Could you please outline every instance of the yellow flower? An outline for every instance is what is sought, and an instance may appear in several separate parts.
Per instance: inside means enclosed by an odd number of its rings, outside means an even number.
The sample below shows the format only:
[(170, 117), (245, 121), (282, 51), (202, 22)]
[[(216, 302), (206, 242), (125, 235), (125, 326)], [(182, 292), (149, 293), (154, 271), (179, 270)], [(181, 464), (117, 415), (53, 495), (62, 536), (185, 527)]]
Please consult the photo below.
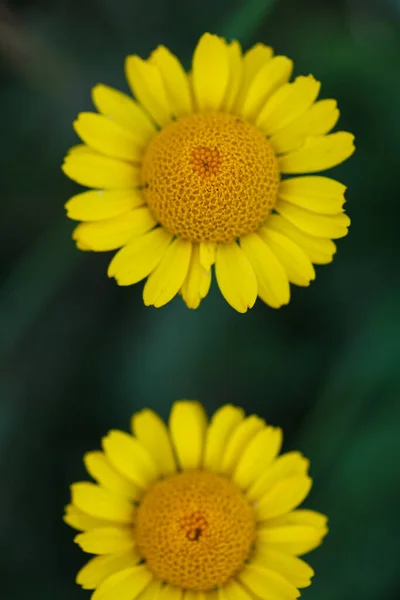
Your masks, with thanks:
[(219, 288), (227, 302), (241, 313), (254, 305), (257, 296), (276, 309), (290, 300), (290, 283), (306, 287), (315, 277), (314, 264), (330, 263), (337, 248), (332, 240), (346, 235), (350, 221), (343, 211), (345, 186), (335, 180), (320, 176), (285, 177), (319, 172), (341, 163), (354, 152), (353, 135), (344, 131), (329, 134), (340, 116), (335, 100), (316, 101), (321, 84), (310, 75), (298, 77), (290, 84), (293, 62), (285, 56), (274, 56), (271, 48), (259, 43), (243, 54), (238, 41), (229, 44), (222, 38), (206, 33), (201, 38), (194, 52), (191, 73), (186, 74), (179, 60), (161, 45), (146, 60), (130, 55), (126, 61), (126, 78), (137, 101), (101, 83), (93, 88), (93, 102), (99, 113), (81, 112), (73, 126), (84, 143), (72, 148), (66, 156), (62, 170), (79, 184), (95, 189), (75, 195), (66, 205), (69, 217), (81, 222), (72, 234), (79, 249), (97, 251), (119, 250), (109, 264), (108, 275), (125, 287), (147, 278), (143, 293), (144, 304), (160, 307), (180, 293), (189, 308), (197, 308), (209, 290), (213, 264)]
[(76, 582), (86, 589), (93, 590), (92, 600), (252, 600), (293, 600), (299, 596), (298, 588), (310, 586), (313, 569), (298, 557), (319, 546), (328, 529), (325, 515), (296, 507), (308, 496), (312, 481), (307, 474), (309, 463), (299, 452), (289, 452), (278, 457), (282, 441), (282, 430), (268, 425), (256, 415), (246, 416), (241, 408), (226, 404), (214, 414), (209, 425), (203, 408), (199, 402), (181, 401), (175, 403), (170, 414), (169, 429), (152, 410), (143, 410), (132, 417), (132, 435), (119, 431), (111, 431), (102, 441), (103, 450), (86, 453), (84, 460), (87, 470), (97, 483), (81, 482), (71, 485), (71, 504), (66, 507), (65, 523), (81, 531), (74, 540), (84, 551), (96, 555), (78, 573)]

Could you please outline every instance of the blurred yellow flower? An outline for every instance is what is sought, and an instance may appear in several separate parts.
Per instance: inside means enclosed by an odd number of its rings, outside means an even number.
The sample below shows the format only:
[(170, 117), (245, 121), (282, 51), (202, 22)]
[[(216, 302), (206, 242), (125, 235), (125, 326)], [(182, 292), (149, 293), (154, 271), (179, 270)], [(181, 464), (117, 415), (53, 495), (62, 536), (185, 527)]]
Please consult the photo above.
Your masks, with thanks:
[(71, 504), (66, 507), (65, 522), (81, 531), (74, 540), (84, 551), (96, 555), (78, 573), (76, 582), (86, 589), (93, 590), (92, 600), (241, 600), (293, 600), (300, 595), (298, 588), (310, 586), (313, 569), (298, 557), (319, 545), (327, 531), (327, 518), (317, 512), (296, 508), (308, 495), (312, 482), (307, 473), (309, 462), (298, 452), (289, 452), (278, 457), (282, 441), (281, 429), (266, 425), (263, 419), (253, 415), (247, 417), (241, 408), (226, 404), (214, 414), (209, 425), (202, 405), (198, 402), (180, 401), (173, 405), (168, 426), (153, 412), (147, 409), (132, 416), (132, 435), (119, 431), (112, 431), (102, 440), (103, 450), (86, 453), (84, 460), (87, 470), (97, 483), (81, 482), (71, 485)]
[(179, 60), (161, 45), (146, 60), (130, 55), (126, 61), (126, 77), (136, 100), (105, 85), (97, 85), (93, 90), (93, 102), (99, 113), (81, 112), (73, 126), (84, 143), (70, 149), (62, 169), (75, 182), (94, 189), (74, 196), (66, 204), (69, 218), (81, 221), (72, 235), (81, 250), (104, 251), (120, 249), (110, 263), (108, 273), (120, 285), (130, 285), (147, 278), (143, 292), (144, 304), (160, 307), (180, 293), (189, 308), (197, 308), (209, 290), (213, 264), (218, 285), (227, 302), (241, 313), (254, 305), (257, 296), (276, 309), (290, 300), (290, 283), (306, 287), (315, 277), (314, 264), (330, 263), (337, 248), (332, 240), (346, 235), (350, 221), (343, 211), (345, 186), (330, 178), (318, 176), (286, 177), (281, 176), (316, 173), (332, 167), (347, 159), (354, 152), (353, 135), (347, 132), (330, 133), (340, 115), (334, 99), (316, 101), (321, 84), (310, 75), (298, 77), (290, 84), (293, 62), (285, 56), (274, 56), (271, 48), (259, 43), (243, 54), (238, 41), (228, 43), (222, 38), (206, 33), (200, 39), (194, 53), (191, 72), (186, 74)]

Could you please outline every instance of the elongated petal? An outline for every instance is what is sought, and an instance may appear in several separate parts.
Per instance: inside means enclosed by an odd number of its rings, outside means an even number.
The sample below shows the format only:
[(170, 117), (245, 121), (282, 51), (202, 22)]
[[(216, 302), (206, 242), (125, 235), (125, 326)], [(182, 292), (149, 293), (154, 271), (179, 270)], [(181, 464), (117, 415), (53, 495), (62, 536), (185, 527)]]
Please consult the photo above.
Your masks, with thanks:
[(276, 527), (266, 527), (259, 530), (257, 536), (260, 541), (276, 549), (289, 554), (300, 555), (307, 553), (321, 544), (326, 531), (322, 531), (310, 526), (304, 525), (287, 525)]
[(102, 441), (104, 450), (112, 465), (123, 475), (140, 487), (145, 489), (158, 477), (159, 473), (157, 468), (152, 458), (147, 450), (139, 441), (128, 434), (115, 430), (110, 432)]
[(221, 586), (218, 590), (218, 600), (253, 600), (254, 596), (242, 586), (239, 582), (234, 579), (230, 579), (225, 585)]
[(255, 304), (257, 296), (257, 280), (251, 265), (243, 252), (235, 242), (228, 244), (219, 244), (217, 248), (216, 263), (216, 276), (219, 288), (226, 301), (235, 309), (240, 313), (244, 313)]
[(322, 171), (333, 167), (341, 163), (351, 156), (355, 152), (354, 141), (354, 136), (347, 132), (339, 132), (327, 135), (307, 138), (303, 147), (278, 158), (278, 165), (281, 173), (287, 174), (310, 173)]
[(182, 600), (183, 592), (181, 588), (173, 586), (169, 584), (165, 584), (161, 589), (160, 591), (159, 598), (158, 600)]
[(255, 121), (268, 98), (278, 89), (289, 80), (293, 67), (293, 62), (285, 56), (276, 56), (270, 60), (260, 68), (250, 83), (246, 96), (240, 109), (240, 114), (249, 121)]
[(225, 96), (222, 107), (226, 112), (231, 112), (236, 101), (242, 80), (243, 72), (243, 65), (241, 48), (238, 41), (234, 40), (228, 46), (229, 74), (229, 80)]
[(134, 138), (136, 143), (143, 148), (148, 144), (151, 139), (157, 132), (153, 122), (143, 108), (127, 95), (108, 86), (101, 84), (97, 84), (92, 91), (92, 97), (94, 104), (99, 112), (111, 120), (129, 131)]
[(306, 137), (323, 135), (329, 133), (338, 121), (339, 115), (339, 111), (335, 100), (328, 99), (319, 101), (314, 104), (305, 112), (281, 129), (268, 140), (277, 154), (281, 154), (290, 152), (299, 148), (304, 144)]
[(129, 528), (107, 527), (109, 528), (97, 529), (91, 530), (77, 535), (74, 540), (84, 552), (102, 555), (123, 552), (130, 550), (134, 548), (134, 538), (133, 531)]
[(123, 215), (101, 221), (87, 222), (82, 223), (76, 227), (73, 233), (73, 239), (82, 244), (88, 249), (96, 251), (107, 251), (116, 249), (128, 243), (131, 238), (142, 234), (154, 227), (156, 223), (152, 215), (147, 206), (143, 206)]
[(141, 160), (143, 153), (143, 148), (136, 141), (135, 137), (131, 134), (129, 130), (101, 115), (96, 113), (85, 112), (78, 115), (78, 119), (74, 123), (75, 130), (84, 143), (95, 150), (105, 155), (124, 160), (137, 162)]
[(265, 421), (257, 416), (255, 415), (251, 415), (239, 423), (232, 433), (228, 441), (222, 457), (221, 468), (222, 472), (230, 475), (235, 468), (240, 458), (251, 440), (265, 425)]
[(207, 425), (207, 418), (204, 410), (202, 406), (199, 402), (186, 401), (174, 402), (170, 415), (169, 426), (172, 440), (179, 463), (182, 470), (193, 469), (199, 468), (202, 462), (204, 449), (204, 444)]
[(282, 431), (280, 428), (266, 427), (258, 432), (249, 443), (239, 460), (232, 477), (233, 481), (242, 489), (247, 489), (259, 476), (262, 471), (272, 462), (279, 452), (282, 444)]
[(130, 88), (137, 99), (160, 126), (164, 126), (171, 121), (172, 113), (167, 94), (159, 69), (156, 65), (142, 59), (135, 55), (127, 57), (125, 64), (126, 75)]
[(250, 234), (241, 238), (241, 246), (251, 265), (256, 275), (258, 286), (258, 294), (262, 300), (274, 308), (278, 308), (283, 305), (288, 303), (290, 299), (290, 291), (288, 277), (283, 267), (263, 238), (256, 234)]
[(209, 33), (205, 33), (200, 39), (194, 52), (192, 68), (192, 79), (194, 92), (196, 99), (197, 106), (200, 111), (209, 110), (219, 110), (222, 106), (229, 82), (230, 67), (229, 63), (228, 48), (225, 40)]
[(258, 565), (247, 564), (238, 575), (238, 579), (242, 583), (259, 598), (266, 600), (274, 599), (278, 600), (287, 599), (294, 599), (300, 596), (298, 590), (283, 577), (274, 571)]
[(258, 501), (277, 483), (281, 480), (297, 475), (306, 474), (309, 466), (309, 461), (302, 456), (299, 452), (289, 452), (280, 456), (266, 469), (261, 473), (259, 477), (252, 485), (246, 494), (249, 501)]
[(211, 269), (206, 270), (202, 265), (200, 261), (200, 255), (199, 244), (193, 244), (190, 264), (187, 275), (180, 291), (187, 306), (192, 309), (196, 309), (200, 304), (201, 300), (207, 296), (211, 283)]
[(173, 237), (161, 227), (153, 230), (143, 236), (135, 238), (117, 253), (110, 263), (108, 270), (109, 277), (115, 277), (119, 285), (130, 285), (139, 281), (149, 275), (161, 260)]
[(301, 76), (297, 77), (294, 82), (286, 84), (273, 94), (264, 106), (257, 119), (256, 123), (259, 128), (268, 135), (272, 135), (290, 123), (310, 107), (318, 95), (320, 87), (320, 82), (316, 81), (312, 75), (306, 76)]
[(88, 482), (82, 482), (71, 485), (71, 491), (72, 501), (75, 506), (87, 514), (96, 518), (124, 524), (132, 523), (134, 518), (135, 510), (132, 504), (127, 500), (95, 484)]
[(336, 245), (329, 239), (309, 235), (302, 231), (280, 215), (274, 214), (269, 217), (266, 227), (282, 233), (299, 245), (314, 264), (326, 264), (331, 262), (336, 251)]
[(325, 515), (316, 511), (305, 509), (299, 509), (292, 512), (286, 516), (286, 522), (288, 523), (306, 525), (312, 526), (321, 530), (326, 530), (328, 520)]
[(257, 518), (261, 521), (277, 517), (294, 509), (307, 497), (311, 488), (312, 482), (310, 477), (303, 475), (299, 475), (277, 482), (272, 489), (266, 492), (265, 496), (261, 498), (256, 508), (256, 512)]
[(215, 262), (217, 245), (215, 242), (202, 242), (199, 244), (200, 248), (200, 257), (199, 255), (200, 262), (204, 268), (208, 271)]
[(145, 285), (143, 292), (143, 299), (146, 306), (153, 305), (156, 307), (160, 307), (171, 301), (179, 291), (186, 277), (189, 267), (192, 248), (192, 243), (188, 241), (177, 238), (173, 242), (167, 249), (161, 261), (155, 269), (150, 275)]
[(176, 463), (168, 430), (165, 424), (159, 416), (152, 410), (145, 409), (138, 413), (135, 413), (132, 418), (132, 430), (134, 434), (141, 443), (148, 451), (157, 465), (159, 470), (162, 475), (168, 475), (175, 472), (177, 469)]
[(243, 56), (243, 74), (238, 96), (235, 105), (236, 110), (239, 112), (245, 98), (254, 78), (262, 67), (272, 58), (273, 54), (272, 48), (261, 43), (258, 43), (249, 49)]
[(86, 531), (91, 529), (107, 527), (113, 524), (109, 521), (105, 520), (96, 518), (91, 516), (80, 510), (74, 505), (71, 504), (66, 506), (65, 511), (63, 518), (64, 522), (73, 528), (79, 531)]
[(88, 472), (96, 481), (110, 492), (127, 498), (134, 499), (138, 498), (138, 488), (130, 481), (129, 481), (114, 469), (102, 451), (93, 451), (85, 454), (84, 459), (85, 466)]
[(96, 589), (90, 600), (135, 600), (144, 589), (149, 585), (153, 578), (153, 575), (146, 565), (139, 565), (124, 570), (114, 574), (109, 577)]
[(320, 215), (304, 209), (282, 200), (279, 200), (275, 208), (282, 216), (307, 234), (325, 238), (331, 238), (335, 239), (343, 237), (347, 235), (350, 219), (346, 214), (340, 213), (333, 215)]
[(252, 558), (252, 563), (262, 566), (266, 566), (281, 575), (290, 583), (297, 588), (301, 588), (308, 587), (311, 583), (311, 579), (314, 574), (313, 569), (303, 560), (267, 546), (258, 546)]
[(290, 203), (310, 211), (322, 214), (333, 215), (341, 212), (345, 199), (344, 194), (347, 187), (337, 181), (326, 177), (318, 176), (305, 176), (285, 179), (281, 182), (278, 193), (279, 199)]
[(233, 431), (244, 418), (244, 411), (237, 407), (230, 405), (225, 405), (218, 410), (213, 416), (207, 431), (203, 467), (209, 471), (219, 472), (222, 458), (227, 442)]
[(138, 553), (133, 549), (124, 552), (100, 556), (97, 556), (89, 560), (77, 574), (76, 581), (83, 589), (92, 590), (99, 586), (107, 577), (117, 572), (133, 566), (140, 560)]
[(112, 218), (129, 212), (133, 209), (138, 207), (144, 204), (144, 198), (142, 192), (136, 189), (124, 190), (90, 190), (76, 195), (69, 199), (65, 206), (69, 218), (80, 221), (98, 221)]
[(126, 162), (105, 156), (89, 149), (80, 149), (82, 150), (69, 153), (66, 157), (62, 169), (65, 174), (71, 179), (84, 186), (100, 189), (105, 188), (113, 188), (118, 189), (135, 187), (139, 185), (139, 171), (138, 167)]
[(156, 50), (150, 56), (150, 62), (158, 67), (169, 101), (172, 113), (178, 117), (192, 113), (193, 111), (191, 92), (188, 78), (178, 58), (174, 55), (164, 46), (158, 46)]
[(311, 280), (315, 280), (315, 271), (311, 261), (303, 250), (294, 242), (282, 234), (266, 227), (259, 233), (267, 243), (283, 267), (286, 272), (290, 282), (300, 286), (308, 286)]

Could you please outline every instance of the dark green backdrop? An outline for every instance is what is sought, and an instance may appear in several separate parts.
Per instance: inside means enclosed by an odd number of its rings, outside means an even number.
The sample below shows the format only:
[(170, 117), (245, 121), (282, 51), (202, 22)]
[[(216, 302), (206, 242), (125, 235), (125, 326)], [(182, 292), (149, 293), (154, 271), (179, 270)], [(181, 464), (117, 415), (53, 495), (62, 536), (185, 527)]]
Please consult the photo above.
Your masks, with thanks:
[[(400, 0), (69, 0), (21, 0), (0, 3), (1, 117), (0, 150), (1, 179), (0, 400), (0, 595), (7, 600), (83, 600), (90, 595), (74, 585), (74, 576), (85, 557), (72, 542), (73, 534), (60, 520), (70, 483), (83, 477), (82, 452), (98, 447), (100, 437), (111, 427), (127, 428), (132, 411), (150, 405), (166, 416), (174, 398), (200, 398), (211, 412), (225, 401), (239, 404), (285, 429), (285, 449), (298, 448), (310, 457), (314, 488), (307, 504), (330, 515), (331, 532), (322, 548), (309, 557), (317, 572), (313, 585), (302, 594), (309, 600), (390, 600), (399, 597), (398, 552), (399, 545), (400, 375), (399, 163), (400, 129)], [(90, 88), (100, 80), (124, 89), (123, 60), (129, 52), (146, 56), (159, 43), (166, 44), (188, 64), (195, 42), (204, 30), (239, 38), (245, 48), (260, 40), (295, 59), (295, 74), (313, 74), (323, 82), (322, 97), (337, 97), (342, 113), (340, 127), (356, 133), (357, 154), (333, 174), (348, 185), (347, 207), (353, 222), (348, 238), (338, 242), (338, 253), (332, 265), (318, 268), (317, 280), (307, 289), (294, 288), (291, 305), (276, 312), (260, 303), (244, 317), (230, 309), (215, 288), (198, 311), (190, 312), (179, 298), (160, 310), (142, 306), (141, 285), (121, 290), (104, 275), (110, 254), (78, 253), (69, 237), (74, 224), (64, 218), (63, 203), (79, 188), (62, 176), (60, 165), (65, 149), (76, 141), (70, 124), (78, 111), (90, 108)]]

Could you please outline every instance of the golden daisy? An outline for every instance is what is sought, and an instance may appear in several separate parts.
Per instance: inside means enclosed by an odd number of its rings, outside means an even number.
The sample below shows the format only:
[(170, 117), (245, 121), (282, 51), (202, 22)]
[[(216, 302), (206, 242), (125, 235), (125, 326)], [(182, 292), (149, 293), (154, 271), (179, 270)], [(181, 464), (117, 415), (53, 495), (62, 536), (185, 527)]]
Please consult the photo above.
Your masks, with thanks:
[(159, 46), (146, 61), (137, 56), (128, 56), (125, 66), (127, 80), (136, 100), (105, 85), (96, 85), (91, 94), (98, 113), (81, 112), (73, 126), (84, 143), (70, 149), (62, 169), (73, 180), (92, 189), (74, 196), (66, 204), (68, 216), (81, 222), (72, 234), (79, 249), (97, 251), (119, 250), (111, 261), (107, 274), (124, 287), (147, 278), (143, 292), (144, 304), (160, 307), (180, 293), (189, 308), (196, 308), (209, 291), (213, 264), (218, 285), (227, 302), (240, 313), (254, 305), (257, 296), (276, 309), (290, 300), (290, 283), (306, 287), (315, 277), (314, 264), (330, 263), (337, 248), (332, 240), (346, 235), (350, 221), (343, 211), (345, 186), (330, 178), (312, 175), (341, 163), (354, 152), (353, 135), (342, 131), (330, 133), (339, 117), (336, 101), (329, 99), (316, 101), (321, 84), (311, 76), (300, 76), (290, 83), (293, 64), (286, 56), (274, 56), (271, 47), (259, 43), (243, 54), (238, 41), (228, 43), (222, 38), (206, 33), (200, 39), (194, 53), (191, 72), (187, 74), (178, 59), (164, 46)]
[(323, 514), (297, 507), (308, 495), (312, 482), (307, 473), (309, 462), (297, 451), (278, 456), (282, 441), (282, 432), (255, 415), (246, 416), (241, 408), (226, 404), (214, 414), (209, 425), (202, 405), (197, 402), (182, 401), (174, 403), (169, 420), (169, 428), (152, 410), (144, 410), (132, 416), (132, 434), (112, 430), (102, 441), (103, 451), (88, 452), (84, 458), (85, 466), (96, 483), (81, 482), (71, 485), (71, 504), (66, 507), (65, 522), (80, 532), (74, 540), (85, 552), (96, 555), (78, 572), (77, 581), (84, 589), (94, 590), (91, 600), (293, 600), (300, 596), (298, 589), (309, 586), (314, 573), (311, 567), (299, 557), (318, 546), (327, 532), (327, 519)]

